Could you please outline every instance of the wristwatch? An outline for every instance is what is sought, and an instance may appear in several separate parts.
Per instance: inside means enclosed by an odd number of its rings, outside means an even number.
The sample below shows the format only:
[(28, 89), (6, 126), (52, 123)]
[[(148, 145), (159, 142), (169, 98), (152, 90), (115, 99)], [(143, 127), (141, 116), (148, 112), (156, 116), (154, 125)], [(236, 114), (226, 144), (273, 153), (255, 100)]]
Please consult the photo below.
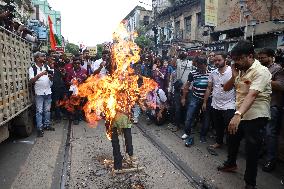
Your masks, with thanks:
[(238, 115), (242, 118), (243, 116), (243, 114), (239, 111), (237, 111), (233, 114)]

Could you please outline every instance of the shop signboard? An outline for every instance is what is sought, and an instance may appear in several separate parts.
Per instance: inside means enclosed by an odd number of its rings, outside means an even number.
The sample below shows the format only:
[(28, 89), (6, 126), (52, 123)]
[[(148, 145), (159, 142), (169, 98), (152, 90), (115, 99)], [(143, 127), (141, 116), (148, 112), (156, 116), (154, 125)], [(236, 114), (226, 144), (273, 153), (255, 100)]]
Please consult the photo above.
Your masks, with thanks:
[(218, 18), (218, 0), (203, 0), (202, 3), (202, 10), (204, 17), (204, 25), (207, 26), (217, 26)]
[(279, 37), (278, 35), (277, 47), (280, 48), (282, 47), (283, 49), (284, 45), (284, 35), (280, 35)]
[(214, 51), (212, 52), (222, 51), (226, 52), (228, 48), (227, 45), (228, 47), (227, 43), (219, 43), (217, 44), (210, 44), (205, 46), (205, 50), (208, 51)]
[(89, 55), (92, 56), (96, 56), (97, 54), (97, 47), (95, 46), (93, 47), (87, 47), (87, 48), (89, 51)]

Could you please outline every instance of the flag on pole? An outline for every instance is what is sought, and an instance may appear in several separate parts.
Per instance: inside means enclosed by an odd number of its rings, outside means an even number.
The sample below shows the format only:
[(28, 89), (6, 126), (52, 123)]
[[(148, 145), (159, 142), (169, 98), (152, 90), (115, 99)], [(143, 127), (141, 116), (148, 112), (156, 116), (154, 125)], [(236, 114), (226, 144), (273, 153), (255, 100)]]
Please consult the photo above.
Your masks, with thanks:
[(48, 17), (49, 27), (50, 32), (49, 30), (50, 43), (51, 49), (54, 50), (56, 49), (56, 44), (57, 46), (56, 41), (53, 30), (53, 24), (51, 19), (49, 15)]

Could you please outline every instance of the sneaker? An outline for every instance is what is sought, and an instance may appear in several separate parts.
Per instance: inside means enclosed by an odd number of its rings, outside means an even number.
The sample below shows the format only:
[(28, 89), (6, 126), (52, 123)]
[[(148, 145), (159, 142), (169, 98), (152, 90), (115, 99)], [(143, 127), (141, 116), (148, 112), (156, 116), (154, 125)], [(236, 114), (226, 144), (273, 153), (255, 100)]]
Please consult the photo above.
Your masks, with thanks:
[(206, 143), (207, 141), (206, 137), (205, 136), (201, 136), (200, 139), (200, 143)]
[(137, 124), (138, 122), (138, 118), (133, 118), (133, 124)]
[(46, 127), (45, 126), (44, 130), (49, 131), (55, 131), (55, 128), (54, 128), (50, 126)]
[(183, 134), (181, 138), (184, 140), (188, 138), (190, 136), (186, 134)]
[(187, 147), (189, 147), (193, 145), (194, 143), (194, 139), (195, 138), (191, 137), (187, 139), (186, 138), (185, 145)]
[(43, 130), (38, 130), (37, 133), (37, 137), (43, 137), (44, 133)]
[(224, 164), (217, 167), (218, 172), (219, 171), (226, 172), (235, 172), (233, 171), (237, 170), (237, 165), (236, 164), (232, 164), (226, 161), (227, 162), (222, 163)]

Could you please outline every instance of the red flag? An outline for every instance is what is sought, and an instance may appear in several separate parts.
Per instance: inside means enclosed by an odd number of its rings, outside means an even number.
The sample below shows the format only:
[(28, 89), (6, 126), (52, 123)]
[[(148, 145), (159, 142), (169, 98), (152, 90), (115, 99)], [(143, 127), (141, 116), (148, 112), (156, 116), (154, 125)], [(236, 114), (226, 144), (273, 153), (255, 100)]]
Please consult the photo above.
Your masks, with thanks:
[(55, 50), (56, 48), (56, 44), (57, 46), (55, 38), (53, 31), (53, 24), (51, 19), (49, 15), (48, 17), (49, 27), (50, 32), (49, 30), (50, 38), (50, 45), (52, 50)]

